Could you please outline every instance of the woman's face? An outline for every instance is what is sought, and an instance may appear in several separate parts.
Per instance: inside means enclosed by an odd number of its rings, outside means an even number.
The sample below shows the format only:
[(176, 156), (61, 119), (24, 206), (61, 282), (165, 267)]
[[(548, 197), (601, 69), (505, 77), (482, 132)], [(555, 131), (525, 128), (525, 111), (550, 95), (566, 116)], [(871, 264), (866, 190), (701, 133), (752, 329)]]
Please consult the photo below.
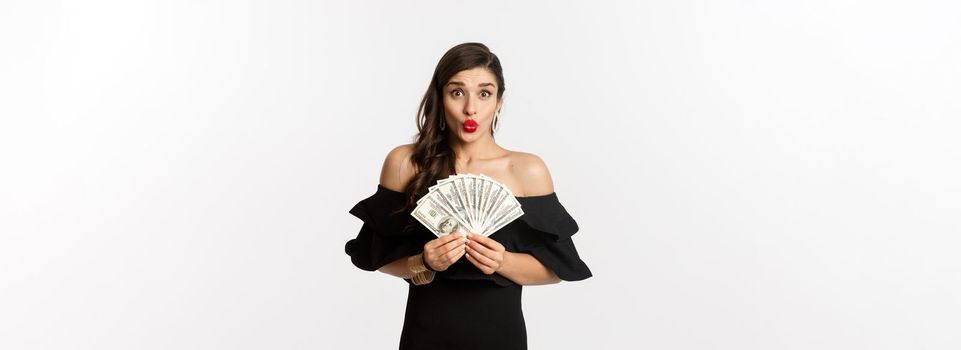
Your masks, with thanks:
[[(471, 142), (490, 135), (495, 112), (499, 110), (503, 99), (498, 99), (497, 94), (499, 88), (495, 75), (486, 68), (482, 67), (475, 68), (461, 71), (452, 76), (443, 88), (444, 98), (445, 121), (452, 135), (465, 142)], [(465, 123), (469, 118), (476, 123), (476, 128), (470, 127), (471, 122)]]

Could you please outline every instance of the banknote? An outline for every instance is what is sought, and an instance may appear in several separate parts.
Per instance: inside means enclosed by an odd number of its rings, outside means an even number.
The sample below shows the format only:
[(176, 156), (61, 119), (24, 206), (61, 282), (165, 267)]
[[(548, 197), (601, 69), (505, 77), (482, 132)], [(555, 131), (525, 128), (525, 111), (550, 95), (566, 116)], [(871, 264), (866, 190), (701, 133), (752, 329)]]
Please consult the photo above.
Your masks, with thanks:
[(470, 229), (464, 221), (456, 216), (455, 212), (446, 204), (442, 203), (440, 199), (436, 196), (427, 197), (421, 203), (416, 206), (411, 215), (438, 237), (455, 232), (462, 232)]
[(416, 208), (411, 213), (418, 221), (436, 235), (441, 236), (455, 232), (470, 232), (489, 236), (524, 214), (523, 210), (518, 200), (507, 186), (484, 174), (456, 174), (440, 180), (434, 185), (429, 187), (427, 194), (418, 199)]

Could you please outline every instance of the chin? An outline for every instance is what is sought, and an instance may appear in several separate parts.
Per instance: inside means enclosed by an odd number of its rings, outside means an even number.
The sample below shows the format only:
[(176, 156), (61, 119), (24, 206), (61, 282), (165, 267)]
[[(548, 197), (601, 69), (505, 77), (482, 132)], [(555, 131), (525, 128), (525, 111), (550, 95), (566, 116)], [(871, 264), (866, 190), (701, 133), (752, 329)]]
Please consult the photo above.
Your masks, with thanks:
[(459, 138), (462, 142), (469, 143), (475, 141), (481, 138), (482, 132), (481, 130), (476, 130), (475, 132), (471, 133), (466, 132), (466, 131), (461, 130), (457, 133)]

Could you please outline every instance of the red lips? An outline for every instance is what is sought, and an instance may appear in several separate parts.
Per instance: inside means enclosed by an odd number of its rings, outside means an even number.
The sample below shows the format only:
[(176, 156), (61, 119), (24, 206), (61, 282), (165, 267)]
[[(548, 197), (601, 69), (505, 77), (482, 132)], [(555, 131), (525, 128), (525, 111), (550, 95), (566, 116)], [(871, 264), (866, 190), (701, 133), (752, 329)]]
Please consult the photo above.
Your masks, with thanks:
[(463, 129), (465, 132), (472, 133), (476, 131), (478, 125), (477, 122), (472, 119), (467, 119), (463, 124)]

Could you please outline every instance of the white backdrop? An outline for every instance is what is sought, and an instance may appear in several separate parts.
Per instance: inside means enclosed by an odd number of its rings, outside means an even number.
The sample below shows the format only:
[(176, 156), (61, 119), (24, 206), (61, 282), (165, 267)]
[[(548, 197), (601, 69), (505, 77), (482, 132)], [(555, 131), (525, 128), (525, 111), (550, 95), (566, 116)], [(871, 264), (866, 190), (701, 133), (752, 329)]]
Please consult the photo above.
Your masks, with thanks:
[(0, 349), (396, 349), (408, 288), (403, 280), (354, 268), (343, 249), (362, 224), (346, 211), (375, 190), (382, 160), (392, 147), (412, 140), (416, 108), (438, 59), (450, 46), (467, 41), (482, 41), (503, 59), (507, 90), (498, 142), (509, 149), (538, 153), (551, 168), (557, 194), (582, 227), (574, 240), (595, 276), (585, 281), (523, 289), (530, 349), (961, 349), (961, 184), (961, 25), (961, 6), (955, 1), (639, 1), (621, 4), (486, 2), (146, 1), (6, 1), (0, 2)]

